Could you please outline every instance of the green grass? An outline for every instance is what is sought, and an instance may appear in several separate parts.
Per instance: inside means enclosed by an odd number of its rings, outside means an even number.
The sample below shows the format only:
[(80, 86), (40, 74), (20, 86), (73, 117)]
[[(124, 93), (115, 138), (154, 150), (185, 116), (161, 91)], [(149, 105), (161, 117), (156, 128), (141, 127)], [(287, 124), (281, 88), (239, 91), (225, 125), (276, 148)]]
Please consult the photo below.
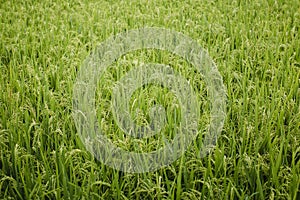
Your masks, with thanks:
[[(76, 0), (69, 3), (65, 1), (1, 1), (0, 8), (0, 199), (294, 199), (300, 199), (300, 33), (300, 4), (298, 0), (210, 1), (98, 1)], [(174, 163), (155, 172), (140, 174), (131, 174), (117, 171), (98, 162), (85, 148), (79, 138), (72, 116), (72, 93), (76, 75), (84, 60), (95, 47), (111, 35), (127, 30), (145, 26), (164, 27), (184, 33), (195, 40), (206, 49), (217, 65), (227, 89), (228, 96), (227, 107), (227, 116), (222, 133), (219, 138), (215, 150), (204, 158), (199, 158), (199, 151), (201, 147), (201, 134), (184, 155)], [(205, 126), (209, 118), (209, 103), (206, 98), (205, 86), (200, 75), (194, 72), (184, 60), (165, 52), (146, 50), (131, 53), (121, 58), (102, 76), (104, 83), (97, 88), (97, 112), (99, 121), (103, 119), (102, 128), (114, 139), (116, 144), (129, 149), (135, 140), (127, 140), (116, 125), (109, 109), (111, 91), (115, 82), (137, 63), (158, 62), (170, 65), (183, 76), (189, 80), (195, 91), (201, 105), (202, 118), (199, 122), (201, 132), (205, 133)], [(132, 98), (132, 104), (135, 100), (141, 104), (134, 105), (132, 115), (141, 125), (148, 120), (147, 112), (155, 98), (168, 108), (171, 123), (177, 120), (172, 114), (177, 108), (177, 98), (166, 90), (155, 85), (139, 89)], [(139, 144), (145, 151), (157, 147), (155, 140), (141, 140)], [(173, 127), (166, 127), (165, 136), (171, 137), (167, 132)]]

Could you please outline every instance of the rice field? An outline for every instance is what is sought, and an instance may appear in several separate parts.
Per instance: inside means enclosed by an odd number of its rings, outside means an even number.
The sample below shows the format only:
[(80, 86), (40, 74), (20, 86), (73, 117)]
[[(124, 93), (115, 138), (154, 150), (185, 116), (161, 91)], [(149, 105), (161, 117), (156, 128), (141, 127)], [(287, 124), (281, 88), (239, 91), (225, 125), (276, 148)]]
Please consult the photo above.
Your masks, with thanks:
[[(14, 0), (0, 2), (0, 199), (190, 199), (300, 199), (300, 7), (299, 0), (273, 0), (233, 1), (193, 0), (113, 1), (79, 0), (69, 1)], [(111, 105), (114, 88), (121, 79), (142, 63), (159, 63), (169, 65), (177, 73), (188, 81), (199, 104), (198, 134), (184, 154), (172, 163), (157, 170), (143, 173), (129, 173), (112, 168), (97, 160), (82, 141), (74, 120), (73, 96), (76, 79), (87, 57), (104, 41), (116, 34), (145, 27), (156, 27), (177, 31), (191, 38), (206, 50), (218, 69), (226, 89), (226, 116), (223, 127), (213, 150), (205, 156), (200, 155), (212, 107), (204, 77), (186, 60), (169, 52), (155, 49), (137, 50), (121, 56), (100, 75), (95, 94), (95, 111), (99, 127), (115, 145), (127, 151), (150, 152), (164, 146), (163, 139), (171, 140), (176, 137), (173, 130), (178, 127), (181, 119), (180, 103), (175, 94), (166, 88), (153, 84), (141, 87), (134, 91), (129, 101), (131, 118), (139, 125), (147, 124), (151, 118), (151, 107), (158, 103), (165, 108), (165, 124), (158, 135), (150, 138), (130, 138), (115, 121), (115, 115)]]

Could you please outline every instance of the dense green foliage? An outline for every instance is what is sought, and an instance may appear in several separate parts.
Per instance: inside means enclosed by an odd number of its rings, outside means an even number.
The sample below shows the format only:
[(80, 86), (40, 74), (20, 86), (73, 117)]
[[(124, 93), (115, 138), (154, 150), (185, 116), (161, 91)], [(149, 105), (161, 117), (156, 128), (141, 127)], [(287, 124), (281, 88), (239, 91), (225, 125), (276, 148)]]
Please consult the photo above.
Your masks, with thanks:
[[(71, 2), (63, 1), (20, 1), (1, 1), (0, 6), (0, 199), (295, 199), (300, 199), (300, 33), (300, 1), (293, 0), (214, 1), (210, 0), (198, 1), (194, 0), (182, 1), (161, 0), (157, 1), (98, 1), (76, 0)], [(169, 166), (152, 173), (136, 174), (123, 173), (105, 166), (94, 158), (83, 146), (78, 136), (72, 117), (72, 93), (74, 81), (83, 61), (97, 45), (111, 35), (127, 30), (145, 26), (165, 27), (184, 33), (195, 40), (207, 50), (217, 65), (227, 89), (228, 96), (227, 116), (222, 133), (218, 140), (217, 146), (211, 154), (203, 158), (197, 156), (201, 143), (199, 138), (192, 147), (183, 157)], [(132, 53), (118, 60), (103, 77), (104, 83), (98, 89), (99, 114), (105, 122), (103, 128), (110, 133), (120, 132), (114, 124), (106, 103), (110, 102), (110, 92), (114, 82), (136, 62), (158, 61), (173, 66), (192, 83), (204, 108), (210, 109), (205, 99), (205, 89), (201, 83), (201, 77), (180, 59), (163, 52), (159, 53), (148, 50)], [(147, 89), (137, 91), (135, 98), (141, 99), (142, 109), (150, 99), (160, 94), (164, 96), (161, 101), (167, 108), (176, 104), (176, 98), (163, 89), (151, 86)], [(118, 144), (126, 146), (126, 140)]]

